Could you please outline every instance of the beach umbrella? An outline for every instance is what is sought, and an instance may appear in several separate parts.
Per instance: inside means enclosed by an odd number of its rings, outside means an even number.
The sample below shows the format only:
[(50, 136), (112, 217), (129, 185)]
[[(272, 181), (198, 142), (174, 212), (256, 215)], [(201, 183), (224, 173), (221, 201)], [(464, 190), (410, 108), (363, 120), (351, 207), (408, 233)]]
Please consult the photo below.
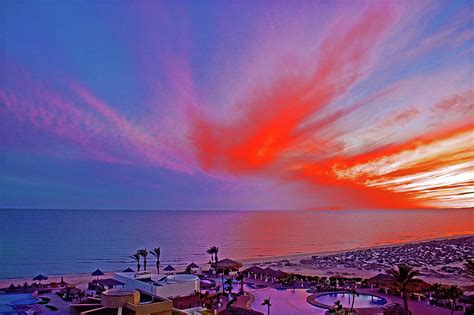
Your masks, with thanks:
[(41, 285), (41, 281), (46, 280), (49, 278), (41, 274), (40, 274), (33, 278), (33, 281), (39, 281)]
[(130, 273), (135, 271), (129, 267), (122, 271), (122, 272), (126, 273)]
[(193, 262), (187, 266), (188, 268), (193, 269), (197, 269), (200, 267), (198, 265)]
[(93, 276), (97, 276), (97, 280), (99, 279), (99, 275), (100, 276), (106, 275), (99, 269), (96, 269), (95, 271), (90, 274)]
[(168, 265), (162, 270), (169, 272), (175, 271), (176, 270), (173, 266), (169, 265)]

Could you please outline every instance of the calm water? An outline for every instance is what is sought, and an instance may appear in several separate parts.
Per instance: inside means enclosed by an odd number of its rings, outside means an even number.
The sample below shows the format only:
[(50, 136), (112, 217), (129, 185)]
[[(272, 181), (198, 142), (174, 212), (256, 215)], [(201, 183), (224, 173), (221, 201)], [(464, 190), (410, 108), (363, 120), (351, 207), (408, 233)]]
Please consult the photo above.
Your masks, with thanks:
[(158, 246), (162, 248), (162, 264), (184, 265), (190, 262), (203, 263), (208, 261), (209, 257), (205, 252), (210, 245), (218, 245), (220, 249), (219, 258), (249, 258), (290, 254), (311, 253), (397, 243), (438, 237), (468, 234), (474, 234), (474, 212), (470, 210), (402, 211), (208, 211), (201, 212), (181, 211), (152, 211), (38, 210), (0, 210), (0, 278), (31, 276), (41, 273), (48, 275), (84, 272), (90, 272), (98, 268), (105, 270), (117, 270), (132, 266), (128, 257), (137, 249), (143, 247), (150, 248)]

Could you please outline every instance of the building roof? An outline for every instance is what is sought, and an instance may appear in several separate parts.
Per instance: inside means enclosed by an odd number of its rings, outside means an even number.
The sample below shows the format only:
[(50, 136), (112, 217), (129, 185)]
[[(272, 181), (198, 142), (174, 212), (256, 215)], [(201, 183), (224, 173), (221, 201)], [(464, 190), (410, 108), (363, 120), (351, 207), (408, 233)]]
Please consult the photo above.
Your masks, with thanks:
[(284, 272), (279, 270), (275, 270), (269, 267), (268, 267), (264, 269), (257, 266), (253, 266), (249, 268), (248, 268), (243, 271), (245, 273), (252, 273), (256, 274), (261, 275), (276, 277), (282, 277), (287, 275), (288, 274)]
[(213, 267), (217, 267), (216, 266), (221, 269), (237, 269), (242, 267), (243, 266), (242, 263), (226, 258), (221, 260), (216, 263), (213, 263)]
[(113, 287), (119, 285), (123, 285), (125, 284), (121, 282), (111, 278), (108, 278), (104, 279), (94, 280), (94, 282), (96, 282), (100, 284), (105, 287)]
[(252, 272), (250, 273), (261, 274), (264, 272), (264, 269), (260, 267), (257, 266), (253, 266), (248, 268), (243, 271), (245, 273)]

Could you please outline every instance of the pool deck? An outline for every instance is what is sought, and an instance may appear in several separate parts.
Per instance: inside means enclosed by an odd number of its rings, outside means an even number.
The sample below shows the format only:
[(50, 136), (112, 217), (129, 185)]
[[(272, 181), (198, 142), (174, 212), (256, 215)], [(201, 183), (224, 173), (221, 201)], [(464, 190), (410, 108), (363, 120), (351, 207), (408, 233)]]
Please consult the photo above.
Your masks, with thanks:
[[(418, 302), (418, 301), (409, 300), (409, 308), (414, 315), (450, 315), (452, 310), (432, 305), (427, 305), (427, 302), (425, 301)], [(377, 291), (368, 289), (358, 289), (358, 293), (370, 294), (385, 298), (386, 298), (388, 302), (387, 305), (391, 304), (396, 303), (403, 305), (403, 301), (401, 297), (382, 294)], [(368, 315), (381, 314), (381, 307), (376, 307), (372, 308), (357, 308), (358, 315)], [(308, 297), (308, 302), (316, 307), (327, 308), (323, 305), (314, 300), (319, 293), (313, 294)], [(462, 315), (464, 313), (461, 311), (456, 311), (452, 314), (458, 315)]]

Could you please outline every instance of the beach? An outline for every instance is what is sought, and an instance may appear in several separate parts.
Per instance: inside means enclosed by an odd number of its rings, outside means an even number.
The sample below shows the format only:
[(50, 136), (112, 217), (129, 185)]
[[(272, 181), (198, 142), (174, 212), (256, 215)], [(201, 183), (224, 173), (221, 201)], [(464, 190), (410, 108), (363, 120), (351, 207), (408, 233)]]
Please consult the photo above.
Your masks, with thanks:
[(89, 273), (98, 268), (104, 271), (124, 270), (127, 266), (136, 269), (129, 256), (142, 248), (161, 247), (161, 264), (170, 264), (179, 269), (193, 262), (199, 265), (209, 263), (210, 256), (205, 252), (212, 244), (219, 247), (219, 256), (252, 262), (273, 259), (289, 259), (317, 254), (395, 245), (432, 239), (474, 234), (472, 223), (472, 210), (430, 210), (416, 211), (392, 210), (374, 211), (366, 210), (332, 211), (158, 211), (44, 210), (0, 210), (0, 221), (5, 224), (0, 232), (2, 243), (0, 258), (0, 279), (32, 277), (38, 274), (59, 275)]
[[(262, 267), (271, 267), (289, 273), (294, 273), (306, 275), (329, 276), (339, 276), (369, 278), (385, 271), (389, 266), (381, 268), (382, 264), (362, 268), (353, 266), (353, 261), (323, 264), (319, 261), (330, 261), (337, 257), (351, 257), (356, 253), (362, 257), (367, 257), (378, 251), (384, 252), (387, 259), (391, 259), (390, 253), (394, 254), (409, 247), (413, 249), (411, 256), (404, 257), (414, 264), (427, 264), (419, 254), (421, 249), (432, 248), (448, 248), (448, 251), (438, 251), (443, 254), (432, 258), (429, 264), (432, 265), (431, 273), (419, 266), (417, 267), (421, 272), (420, 278), (430, 283), (456, 284), (462, 286), (472, 285), (472, 280), (463, 274), (463, 261), (444, 263), (445, 256), (458, 258), (460, 254), (470, 259), (474, 258), (474, 235), (469, 235), (402, 244), (381, 246), (345, 251), (333, 251), (321, 253), (271, 256), (254, 259), (238, 259), (238, 257), (229, 257), (243, 263), (243, 269), (256, 265)], [(75, 284), (78, 288), (86, 289), (88, 283), (94, 278), (88, 273), (73, 273), (69, 274), (48, 275), (48, 282), (60, 282), (62, 277), (68, 284)], [(25, 282), (32, 283), (31, 277), (17, 277), (19, 278), (0, 279), (0, 288), (7, 287), (12, 284), (22, 286)], [(115, 272), (120, 270), (103, 272), (106, 274), (101, 278), (111, 278)], [(209, 269), (209, 263), (199, 264), (203, 271)], [(176, 266), (177, 272), (184, 272), (185, 266)], [(156, 272), (153, 261), (148, 269)]]

